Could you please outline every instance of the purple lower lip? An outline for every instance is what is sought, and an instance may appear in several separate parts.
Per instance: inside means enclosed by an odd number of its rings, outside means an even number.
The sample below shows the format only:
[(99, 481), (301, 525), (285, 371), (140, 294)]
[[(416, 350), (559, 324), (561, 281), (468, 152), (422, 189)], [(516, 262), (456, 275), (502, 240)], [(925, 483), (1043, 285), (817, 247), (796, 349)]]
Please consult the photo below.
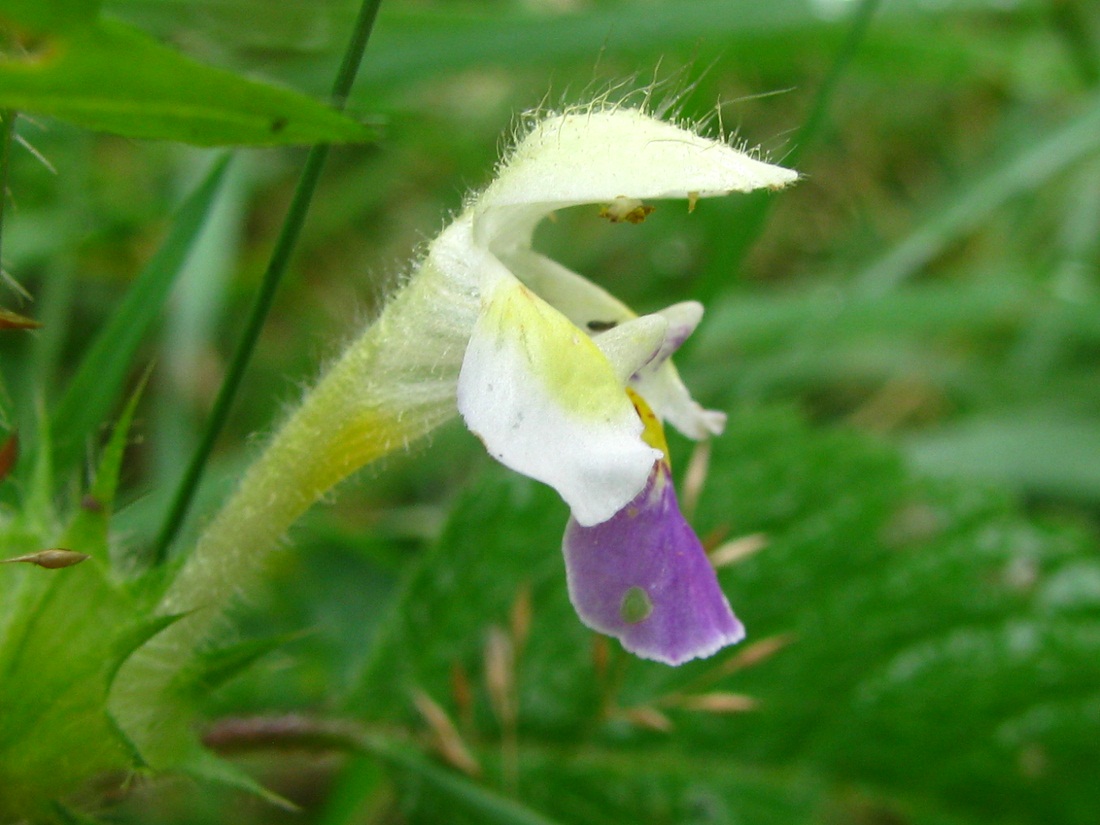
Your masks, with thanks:
[(672, 665), (707, 656), (744, 638), (744, 629), (732, 611), (719, 586), (716, 575), (697, 536), (681, 515), (666, 464), (658, 461), (644, 491), (609, 520), (587, 528), (570, 519), (563, 542), (571, 600), (583, 622), (595, 630), (618, 638), (627, 650), (639, 656)]

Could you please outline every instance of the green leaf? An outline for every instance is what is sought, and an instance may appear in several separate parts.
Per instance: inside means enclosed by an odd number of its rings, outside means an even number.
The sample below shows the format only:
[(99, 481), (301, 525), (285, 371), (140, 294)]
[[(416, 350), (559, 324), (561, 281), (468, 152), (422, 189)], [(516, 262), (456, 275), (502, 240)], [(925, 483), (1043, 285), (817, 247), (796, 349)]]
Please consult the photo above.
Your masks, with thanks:
[(263, 638), (246, 640), (229, 646), (201, 652), (196, 665), (195, 688), (204, 692), (212, 690), (241, 673), (259, 659), (301, 637), (301, 633), (289, 633)]
[(117, 633), (112, 648), (111, 654), (107, 660), (109, 681), (112, 681), (124, 662), (139, 648), (159, 633), (184, 617), (187, 614), (170, 614), (166, 615), (153, 615), (142, 619), (135, 624), (121, 628)]
[(37, 818), (49, 800), (68, 796), (94, 777), (114, 772), (122, 777), (132, 763), (130, 749), (118, 734), (105, 708), (118, 631), (134, 619), (133, 605), (127, 596), (107, 581), (102, 563), (94, 559), (80, 565), (56, 571), (33, 570), (31, 575), (24, 574), (21, 588), (5, 576), (5, 590), (16, 595), (15, 613), (0, 639), (0, 785), (0, 819)]
[(210, 782), (257, 796), (271, 804), (289, 811), (299, 811), (298, 805), (267, 789), (234, 764), (198, 746), (176, 768), (200, 780)]
[(416, 813), (419, 821), (484, 823), (488, 825), (555, 825), (555, 821), (526, 806), (520, 804), (428, 759), (412, 748), (392, 742), (370, 739), (365, 750), (397, 770), (405, 779), (406, 784), (414, 785), (427, 806), (437, 805), (438, 817), (423, 818), (426, 812), (422, 809)]
[[(419, 7), (400, 4), (382, 5), (378, 35), (364, 62), (364, 77), (371, 88), (401, 86), (426, 77), (445, 76), (484, 65), (523, 69), (577, 61), (589, 67), (593, 56), (606, 49), (614, 54), (666, 54), (677, 48), (697, 49), (731, 41), (765, 62), (789, 55), (788, 45), (807, 32), (843, 30), (850, 17), (843, 8), (834, 15), (815, 14), (801, 0), (773, 0), (767, 3), (732, 3), (727, 0), (694, 0), (660, 3), (633, 0), (614, 4), (581, 6), (578, 10), (558, 14), (513, 7), (485, 9), (457, 4)], [(112, 6), (121, 13), (149, 20), (166, 29), (181, 12), (166, 3), (146, 0), (113, 0)], [(914, 21), (938, 11), (914, 0), (886, 3), (882, 15), (904, 31), (911, 28)], [(317, 11), (321, 22), (313, 21), (313, 30), (344, 30), (350, 24), (338, 18), (344, 7)], [(996, 0), (955, 0), (950, 9), (997, 10)], [(249, 7), (247, 0), (218, 9), (226, 17)], [(288, 49), (301, 47), (301, 41), (285, 38), (276, 45)], [(277, 25), (268, 21), (264, 31), (271, 33)], [(292, 21), (302, 27), (297, 7)], [(910, 63), (907, 71), (921, 71)]]
[(856, 287), (870, 294), (879, 295), (892, 289), (915, 273), (944, 250), (950, 242), (975, 228), (994, 210), (1013, 197), (1040, 187), (1056, 175), (1100, 149), (1100, 96), (1093, 96), (1078, 112), (1045, 134), (1032, 138), (976, 180), (964, 183), (931, 209), (927, 217), (910, 234), (881, 257), (873, 261), (854, 277)]
[(215, 163), (202, 183), (181, 205), (168, 235), (157, 252), (136, 280), (110, 319), (92, 342), (54, 413), (51, 428), (54, 444), (54, 471), (63, 475), (82, 457), (85, 443), (108, 416), (118, 397), (138, 347), (148, 329), (160, 314), (173, 284), (206, 220), (228, 164), (227, 156)]
[[(850, 433), (812, 431), (788, 413), (767, 409), (732, 415), (726, 436), (715, 442), (710, 473), (694, 519), (700, 534), (719, 540), (760, 533), (766, 547), (719, 573), (724, 589), (750, 634), (745, 646), (674, 669), (601, 650), (608, 644), (581, 627), (567, 600), (559, 543), (567, 513), (553, 492), (495, 467), (461, 499), (438, 545), (411, 577), (351, 704), (368, 718), (425, 730), (408, 696), (417, 687), (439, 701), (467, 741), (501, 753), (487, 774), (490, 785), (517, 775), (518, 800), (545, 816), (573, 823), (720, 821), (817, 822), (817, 812), (830, 811), (827, 821), (897, 820), (927, 824), (991, 822), (1081, 825), (1091, 822), (1100, 794), (1092, 773), (1100, 740), (1095, 684), (1100, 683), (1100, 567), (1087, 537), (1067, 527), (1029, 522), (1001, 496), (912, 478), (895, 455)], [(483, 678), (490, 627), (506, 628), (524, 587), (531, 588), (530, 636), (516, 643), (518, 664), (507, 675), (518, 707), (515, 754), (508, 768), (508, 724), (498, 718)], [(752, 712), (721, 714), (693, 709), (682, 697), (718, 691), (753, 697), (759, 705)], [(464, 673), (472, 686), (469, 701), (454, 691), (454, 673)], [(663, 733), (643, 722), (656, 711), (674, 726)], [(408, 796), (413, 821), (425, 821), (418, 796)]]
[(45, 39), (29, 57), (0, 59), (0, 107), (55, 117), (88, 128), (137, 138), (174, 140), (201, 145), (272, 145), (364, 141), (372, 138), (372, 131), (348, 117), (296, 92), (252, 81), (193, 60), (162, 45), (141, 32), (114, 21), (103, 20), (93, 27)]
[(109, 526), (124, 455), (137, 405), (144, 391), (149, 375), (148, 370), (138, 386), (132, 393), (113, 429), (111, 437), (102, 453), (92, 487), (81, 500), (79, 507), (60, 543), (63, 547), (78, 550), (109, 563), (108, 548)]
[(906, 439), (906, 449), (917, 467), (936, 475), (978, 479), (1028, 493), (1100, 500), (1100, 431), (1094, 418), (1077, 417), (1055, 411), (1026, 409), (1010, 414), (988, 414), (920, 433)]

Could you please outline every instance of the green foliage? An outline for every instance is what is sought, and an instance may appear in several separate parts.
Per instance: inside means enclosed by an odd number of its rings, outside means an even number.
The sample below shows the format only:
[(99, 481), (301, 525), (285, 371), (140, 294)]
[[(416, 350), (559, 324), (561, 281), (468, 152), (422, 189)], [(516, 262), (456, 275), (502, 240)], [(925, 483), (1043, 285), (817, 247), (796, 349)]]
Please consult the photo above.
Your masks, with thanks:
[(68, 472), (80, 457), (89, 437), (106, 417), (132, 368), (134, 355), (151, 325), (162, 313), (172, 286), (206, 220), (226, 171), (228, 158), (224, 158), (214, 164), (203, 182), (179, 208), (170, 232), (106, 324), (88, 347), (53, 415), (51, 426), (53, 437), (53, 461), (57, 472)]
[[(749, 649), (675, 669), (618, 656), (602, 664), (599, 640), (578, 623), (567, 600), (558, 544), (566, 512), (552, 492), (495, 468), (461, 498), (441, 539), (410, 579), (351, 705), (357, 714), (424, 729), (409, 697), (422, 690), (444, 705), (490, 773), (523, 804), (560, 822), (818, 822), (824, 810), (843, 821), (875, 811), (913, 823), (970, 822), (1089, 823), (1100, 801), (1088, 755), (1100, 737), (1094, 690), (1100, 675), (1100, 562), (1081, 533), (1022, 519), (997, 495), (914, 480), (892, 454), (851, 434), (812, 431), (789, 413), (768, 409), (735, 415), (715, 451), (695, 521), (702, 534), (720, 540), (761, 533), (768, 543), (762, 550), (721, 571), (723, 587), (749, 630)], [(488, 687), (477, 687), (470, 707), (454, 691), (457, 670), (481, 686), (492, 627), (508, 628), (523, 589), (531, 590), (531, 635), (514, 639), (517, 665), (508, 675), (517, 708), (515, 764), (509, 765), (508, 728)], [(749, 712), (722, 714), (701, 709), (692, 696), (746, 694), (759, 704)], [(431, 822), (454, 793), (437, 786), (412, 808), (411, 820)], [(668, 733), (647, 729), (643, 709), (665, 715), (673, 727)], [(751, 654), (774, 643), (776, 649), (753, 663)]]
[[(1087, 0), (864, 2), (866, 31), (841, 3), (607, 0), (568, 4), (489, 0), (384, 5), (353, 104), (388, 120), (387, 144), (335, 150), (275, 307), (189, 527), (204, 523), (294, 389), (387, 291), (383, 281), (493, 167), (500, 133), (517, 109), (584, 99), (627, 77), (669, 79), (652, 99), (677, 98), (686, 117), (704, 118), (720, 98), (723, 128), (781, 160), (797, 151), (804, 180), (780, 199), (701, 202), (693, 214), (662, 206), (643, 226), (611, 228), (567, 209), (540, 231), (540, 245), (645, 312), (691, 296), (707, 298), (707, 318), (677, 360), (696, 397), (735, 413), (715, 452), (693, 521), (710, 544), (761, 533), (767, 545), (720, 575), (751, 636), (738, 650), (675, 670), (630, 659), (582, 628), (567, 601), (559, 545), (567, 511), (550, 491), (479, 462), (479, 444), (456, 429), (356, 484), (298, 530), (267, 597), (249, 592), (236, 616), (244, 638), (227, 632), (178, 679), (203, 712), (170, 720), (190, 737), (176, 764), (201, 784), (128, 782), (149, 769), (105, 708), (113, 677), (132, 651), (178, 620), (153, 613), (174, 566), (131, 579), (198, 436), (297, 177), (301, 157), (284, 149), (238, 154), (232, 163), (145, 137), (212, 145), (367, 141), (371, 131), (288, 87), (324, 95), (353, 22), (352, 2), (133, 0), (92, 0), (0, 0), (0, 108), (18, 107), (3, 223), (3, 309), (46, 326), (0, 329), (0, 444), (16, 430), (23, 455), (0, 484), (0, 556), (66, 545), (93, 558), (62, 571), (0, 564), (0, 820), (83, 821), (123, 787), (129, 797), (109, 813), (115, 822), (279, 822), (280, 812), (240, 793), (303, 804), (292, 822), (814, 823), (1091, 825), (1100, 806), (1094, 774), (1100, 759), (1100, 569), (1096, 540), (1100, 484), (1098, 79), (1100, 16)], [(356, 733), (325, 745), (355, 753), (347, 765), (279, 744), (241, 765), (199, 748), (192, 731), (212, 719), (286, 714), (337, 718)], [(121, 401), (143, 363), (155, 363), (144, 400)], [(455, 735), (481, 768), (474, 776), (456, 768)], [(439, 704), (454, 730), (417, 708), (417, 695)], [(106, 439), (90, 485), (77, 478)], [(96, 430), (124, 407), (110, 437)], [(164, 227), (184, 188), (195, 192)], [(910, 466), (954, 481), (923, 481)]]
[[(0, 650), (0, 704), (5, 709), (0, 721), (0, 776), (5, 793), (0, 798), (0, 814), (6, 818), (42, 815), (41, 804), (52, 797), (67, 795), (95, 777), (111, 772), (123, 773), (130, 768), (130, 754), (105, 713), (110, 666), (115, 652), (114, 628), (124, 625), (136, 615), (129, 599), (107, 580), (101, 561), (92, 561), (60, 571), (31, 570), (24, 572), (15, 608), (17, 619), (6, 627)], [(13, 587), (8, 571), (5, 589)]]
[(89, 27), (97, 17), (102, 0), (3, 0), (0, 4), (0, 20), (12, 25), (24, 26), (36, 32), (57, 31), (65, 32)]
[(90, 781), (114, 773), (117, 786), (135, 766), (133, 752), (107, 712), (107, 699), (111, 682), (122, 661), (172, 619), (145, 619), (154, 600), (136, 596), (141, 588), (126, 587), (111, 578), (108, 554), (108, 524), (128, 435), (141, 389), (133, 395), (103, 453), (95, 483), (58, 543), (92, 558), (76, 566), (59, 570), (4, 570), (5, 601), (0, 628), (0, 755), (0, 817), (44, 817), (48, 800), (68, 796)]
[(367, 140), (372, 134), (368, 128), (296, 92), (252, 81), (223, 70), (206, 66), (164, 46), (137, 30), (113, 20), (84, 20), (85, 4), (79, 6), (81, 26), (76, 26), (68, 6), (49, 15), (25, 14), (21, 3), (11, 10), (0, 5), (0, 15), (6, 13), (32, 26), (37, 40), (23, 48), (10, 47), (0, 61), (0, 107), (63, 119), (83, 127), (138, 138), (175, 140), (204, 146), (234, 144), (273, 145), (319, 142), (350, 142)]

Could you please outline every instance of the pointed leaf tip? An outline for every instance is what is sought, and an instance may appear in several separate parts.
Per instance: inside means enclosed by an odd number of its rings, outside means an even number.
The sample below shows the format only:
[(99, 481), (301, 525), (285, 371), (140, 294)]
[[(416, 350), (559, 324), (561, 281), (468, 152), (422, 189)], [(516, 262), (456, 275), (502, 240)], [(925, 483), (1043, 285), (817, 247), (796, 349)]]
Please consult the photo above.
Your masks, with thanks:
[(0, 563), (30, 563), (48, 569), (59, 569), (73, 566), (86, 560), (91, 557), (86, 554), (62, 548), (52, 548), (8, 559), (0, 560)]
[(0, 329), (36, 329), (42, 327), (41, 323), (33, 319), (7, 309), (0, 308)]

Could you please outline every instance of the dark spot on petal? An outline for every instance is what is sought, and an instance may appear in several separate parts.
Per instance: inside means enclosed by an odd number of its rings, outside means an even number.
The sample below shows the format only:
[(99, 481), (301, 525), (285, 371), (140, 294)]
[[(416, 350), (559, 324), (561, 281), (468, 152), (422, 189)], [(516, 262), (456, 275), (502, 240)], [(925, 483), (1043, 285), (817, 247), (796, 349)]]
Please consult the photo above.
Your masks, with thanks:
[(614, 321), (602, 321), (595, 320), (587, 322), (587, 328), (593, 332), (604, 332), (616, 327), (618, 322)]
[(622, 599), (620, 606), (620, 615), (624, 622), (631, 624), (636, 624), (642, 622), (652, 614), (653, 604), (645, 589), (634, 585), (628, 589)]

